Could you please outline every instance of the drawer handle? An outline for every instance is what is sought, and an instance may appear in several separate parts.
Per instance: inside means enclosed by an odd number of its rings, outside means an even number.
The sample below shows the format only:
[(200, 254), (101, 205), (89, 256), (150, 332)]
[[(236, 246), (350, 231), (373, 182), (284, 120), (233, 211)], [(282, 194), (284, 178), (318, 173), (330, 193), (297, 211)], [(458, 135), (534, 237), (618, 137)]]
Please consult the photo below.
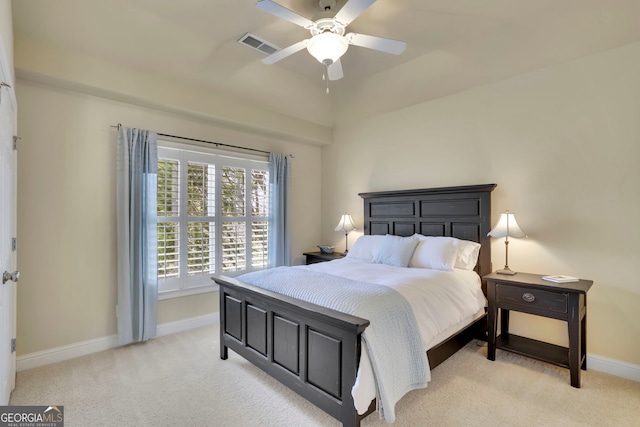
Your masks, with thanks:
[(522, 295), (523, 300), (530, 303), (531, 301), (532, 303), (535, 299), (535, 296), (532, 294), (527, 292)]

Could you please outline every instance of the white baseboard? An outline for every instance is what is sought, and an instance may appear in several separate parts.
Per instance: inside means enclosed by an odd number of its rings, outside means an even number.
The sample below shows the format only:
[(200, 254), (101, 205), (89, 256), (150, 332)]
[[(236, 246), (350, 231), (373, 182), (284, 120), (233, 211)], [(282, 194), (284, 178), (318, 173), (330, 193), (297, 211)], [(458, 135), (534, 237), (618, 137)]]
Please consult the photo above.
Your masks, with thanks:
[(640, 382), (640, 365), (637, 365), (593, 354), (587, 354), (587, 367), (589, 370), (593, 370), (632, 380)]
[(114, 348), (118, 346), (118, 338), (116, 334), (111, 336), (89, 340), (72, 344), (18, 356), (16, 359), (16, 367), (17, 371), (21, 371), (63, 361), (97, 352)]
[[(54, 348), (19, 356), (16, 359), (16, 367), (17, 371), (21, 371), (43, 366), (110, 349), (118, 347), (118, 339), (117, 335), (113, 335), (105, 337), (94, 339)], [(214, 314), (201, 316), (174, 322), (163, 323), (157, 326), (157, 337), (159, 337), (200, 327), (213, 324), (219, 321), (219, 312)]]
[(213, 324), (219, 322), (219, 313), (213, 313), (213, 314), (196, 317), (178, 321), (161, 324), (157, 326), (157, 337), (159, 337), (196, 328)]

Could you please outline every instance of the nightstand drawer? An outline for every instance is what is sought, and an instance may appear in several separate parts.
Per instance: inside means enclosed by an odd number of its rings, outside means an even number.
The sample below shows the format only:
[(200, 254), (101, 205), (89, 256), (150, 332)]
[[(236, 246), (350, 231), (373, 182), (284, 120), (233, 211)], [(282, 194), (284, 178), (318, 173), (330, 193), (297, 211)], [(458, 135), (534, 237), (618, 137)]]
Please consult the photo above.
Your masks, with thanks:
[(306, 263), (307, 265), (316, 263), (332, 261), (333, 260), (344, 258), (346, 254), (340, 253), (333, 253), (327, 254), (319, 252), (306, 252), (302, 254), (306, 256)]
[(311, 256), (307, 255), (306, 262), (307, 266), (308, 265), (316, 263), (326, 262), (328, 261), (327, 259), (314, 256)]
[(513, 286), (502, 284), (496, 284), (496, 299), (498, 303), (508, 303), (526, 308), (534, 308), (540, 310), (546, 310), (559, 313), (567, 313), (567, 294), (563, 293), (553, 292), (521, 287), (523, 286)]

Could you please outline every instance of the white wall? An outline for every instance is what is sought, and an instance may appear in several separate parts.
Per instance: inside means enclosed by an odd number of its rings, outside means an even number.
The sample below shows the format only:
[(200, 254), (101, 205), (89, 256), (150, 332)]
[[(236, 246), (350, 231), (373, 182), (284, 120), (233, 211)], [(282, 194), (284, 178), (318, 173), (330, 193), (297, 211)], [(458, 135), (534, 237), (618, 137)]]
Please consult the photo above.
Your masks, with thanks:
[[(499, 184), (493, 195), (493, 222), (506, 209), (516, 212), (519, 224), (529, 235), (529, 239), (512, 239), (508, 262), (513, 270), (545, 274), (567, 274), (594, 280), (595, 284), (588, 295), (588, 352), (640, 365), (640, 283), (638, 276), (640, 229), (636, 224), (640, 207), (640, 78), (640, 42), (426, 103), (342, 125), (335, 131), (335, 143), (323, 148), (323, 240), (342, 246), (344, 239), (332, 229), (343, 211), (350, 212), (362, 227), (362, 202), (357, 192), (492, 183)], [(516, 314), (512, 318), (512, 331), (562, 344), (567, 342), (565, 323)], [(495, 240), (493, 244), (493, 265), (496, 270), (504, 265), (504, 240)]]
[[(206, 121), (18, 79), (17, 91), (20, 112), (18, 133), (23, 138), (19, 149), (18, 204), (19, 268), (22, 274), (18, 294), (18, 355), (24, 355), (116, 334), (116, 268), (115, 173), (116, 131), (109, 126), (118, 123), (159, 132), (295, 155), (292, 164), (293, 254), (295, 263), (303, 263), (302, 252), (313, 249), (320, 235), (320, 147), (213, 125)], [(158, 323), (172, 322), (217, 312), (217, 292), (159, 301)]]

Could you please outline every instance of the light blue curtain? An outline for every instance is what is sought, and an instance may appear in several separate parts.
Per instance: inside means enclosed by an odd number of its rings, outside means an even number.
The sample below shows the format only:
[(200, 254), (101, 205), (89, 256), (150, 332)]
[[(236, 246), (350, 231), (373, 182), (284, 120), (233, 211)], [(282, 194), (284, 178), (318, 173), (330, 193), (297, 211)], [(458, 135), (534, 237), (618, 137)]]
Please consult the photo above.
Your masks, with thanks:
[(270, 218), (268, 242), (268, 267), (288, 266), (291, 262), (290, 221), (290, 169), (291, 157), (286, 155), (274, 153), (270, 153), (269, 160), (270, 204)]
[(117, 252), (118, 274), (118, 333), (120, 345), (149, 340), (156, 335), (157, 279), (157, 136), (154, 132), (118, 126), (117, 176)]

